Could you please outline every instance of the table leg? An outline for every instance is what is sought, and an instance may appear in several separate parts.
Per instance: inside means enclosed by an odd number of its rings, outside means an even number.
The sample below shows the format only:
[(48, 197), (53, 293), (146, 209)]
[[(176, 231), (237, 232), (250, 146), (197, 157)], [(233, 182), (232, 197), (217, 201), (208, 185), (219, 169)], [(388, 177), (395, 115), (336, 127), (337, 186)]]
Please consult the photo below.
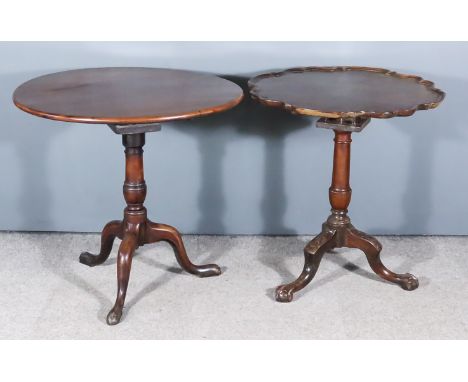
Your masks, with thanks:
[(380, 258), (380, 254), (382, 247), (380, 243), (374, 238), (358, 230), (351, 226), (347, 229), (346, 233), (347, 247), (361, 249), (365, 254), (369, 264), (373, 271), (382, 278), (390, 282), (398, 284), (404, 289), (410, 291), (416, 289), (419, 284), (418, 279), (413, 275), (408, 273), (402, 274), (397, 274), (391, 271), (384, 266)]
[(107, 323), (110, 325), (114, 325), (120, 322), (121, 317), (126, 295), (130, 274), (132, 258), (137, 246), (138, 239), (136, 233), (127, 232), (121, 242), (118, 253), (117, 262), (117, 270), (118, 290), (116, 300), (114, 306), (107, 316)]
[(317, 271), (324, 253), (334, 247), (334, 234), (330, 232), (322, 232), (309, 243), (304, 249), (305, 264), (302, 272), (296, 280), (288, 284), (277, 287), (276, 292), (276, 300), (280, 302), (291, 302), (293, 298), (294, 293), (302, 289), (310, 283), (314, 277)]
[(221, 274), (221, 270), (219, 266), (215, 264), (199, 265), (193, 264), (188, 257), (180, 233), (173, 227), (168, 225), (156, 223), (148, 221), (146, 237), (148, 243), (153, 243), (161, 241), (167, 242), (172, 246), (177, 261), (182, 268), (189, 273), (202, 277), (207, 277), (219, 275)]
[(122, 239), (123, 225), (122, 221), (115, 220), (110, 222), (106, 224), (102, 231), (101, 236), (101, 247), (99, 255), (94, 255), (88, 252), (84, 252), (80, 254), (79, 260), (81, 263), (86, 265), (91, 266), (99, 265), (106, 261), (109, 256), (112, 249), (113, 244), (116, 237)]

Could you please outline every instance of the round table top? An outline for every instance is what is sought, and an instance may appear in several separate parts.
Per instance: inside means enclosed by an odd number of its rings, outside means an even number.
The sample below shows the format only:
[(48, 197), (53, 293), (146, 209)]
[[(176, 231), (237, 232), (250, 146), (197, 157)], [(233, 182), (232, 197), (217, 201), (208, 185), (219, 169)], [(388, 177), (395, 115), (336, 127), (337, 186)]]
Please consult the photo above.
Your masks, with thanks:
[(416, 76), (400, 74), (385, 69), (362, 67), (306, 67), (290, 69), (280, 72), (263, 74), (253, 78), (249, 82), (250, 93), (252, 97), (265, 105), (284, 108), (296, 114), (335, 118), (350, 118), (363, 117), (386, 118), (411, 115), (417, 110), (423, 110), (437, 107), (444, 98), (445, 93), (434, 87), (433, 83)]
[(110, 67), (73, 70), (50, 74), (27, 81), (16, 89), (13, 96), (14, 104), (24, 111), (40, 117), (69, 122), (113, 124), (138, 124), (153, 123), (190, 118), (225, 111), (237, 105), (243, 99), (243, 91), (238, 85), (214, 75), (180, 70), (152, 68), (128, 68)]

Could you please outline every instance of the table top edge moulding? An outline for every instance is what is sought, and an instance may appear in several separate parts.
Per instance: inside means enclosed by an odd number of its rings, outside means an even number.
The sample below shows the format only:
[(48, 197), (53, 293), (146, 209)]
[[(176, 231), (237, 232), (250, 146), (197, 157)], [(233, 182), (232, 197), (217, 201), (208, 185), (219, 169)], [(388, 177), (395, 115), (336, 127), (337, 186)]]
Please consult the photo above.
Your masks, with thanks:
[[(294, 114), (319, 117), (332, 118), (355, 118), (359, 117), (382, 118), (386, 118), (410, 116), (419, 110), (426, 110), (435, 108), (442, 102), (445, 97), (445, 92), (435, 87), (434, 83), (416, 75), (398, 73), (394, 71), (381, 68), (358, 66), (309, 66), (292, 68), (280, 71), (261, 74), (250, 79), (248, 83), (250, 95), (253, 99), (266, 106), (282, 108)], [(367, 110), (351, 110), (347, 111), (304, 107), (291, 103), (284, 99), (276, 99), (270, 96), (262, 94), (260, 83), (264, 80), (278, 78), (294, 73), (301, 74), (311, 73), (312, 72), (328, 73), (351, 72), (360, 72), (375, 73), (394, 78), (412, 81), (418, 85), (422, 85), (428, 93), (432, 93), (435, 98), (433, 102), (424, 102), (402, 108), (396, 108), (392, 110), (379, 111)]]
[[(237, 84), (213, 74), (186, 70), (144, 67), (99, 67), (97, 68), (75, 69), (47, 74), (37, 77), (23, 83), (17, 87), (13, 94), (13, 103), (23, 111), (36, 116), (52, 120), (76, 123), (121, 125), (132, 124), (149, 124), (189, 119), (225, 111), (237, 106), (244, 99), (244, 94), (241, 88)], [(144, 86), (147, 92), (142, 101), (148, 105), (149, 112), (136, 115), (94, 115), (82, 113), (73, 113), (69, 110), (58, 112), (49, 109), (48, 106), (54, 103), (60, 91), (65, 98), (73, 93), (82, 95), (85, 100), (90, 94), (99, 100), (99, 93), (106, 90), (105, 86), (115, 79), (124, 81), (125, 74), (129, 72), (137, 75), (140, 71), (145, 80), (138, 85), (138, 78), (134, 81), (126, 84), (132, 86)], [(212, 102), (209, 96), (205, 104), (184, 105), (178, 109), (156, 112), (150, 108), (154, 105), (157, 110), (158, 101), (157, 96), (161, 97), (162, 90), (157, 89), (158, 78), (151, 79), (152, 72), (156, 77), (165, 75), (174, 77), (182, 75), (186, 77), (187, 85), (181, 81), (175, 91), (181, 92), (185, 87), (190, 88), (189, 82), (192, 81), (198, 85), (201, 91), (210, 84), (218, 90), (221, 102)], [(93, 82), (103, 72), (110, 73), (106, 85)], [(70, 83), (64, 85), (61, 83), (69, 81), (66, 76), (74, 75), (76, 78)], [(122, 71), (122, 77), (112, 76), (112, 72)], [(107, 102), (109, 107), (110, 100), (100, 97), (100, 103)], [(130, 89), (129, 93), (138, 95), (137, 89)], [(118, 89), (121, 96), (124, 83)], [(45, 98), (51, 97), (50, 102)], [(167, 78), (168, 82), (173, 78)]]

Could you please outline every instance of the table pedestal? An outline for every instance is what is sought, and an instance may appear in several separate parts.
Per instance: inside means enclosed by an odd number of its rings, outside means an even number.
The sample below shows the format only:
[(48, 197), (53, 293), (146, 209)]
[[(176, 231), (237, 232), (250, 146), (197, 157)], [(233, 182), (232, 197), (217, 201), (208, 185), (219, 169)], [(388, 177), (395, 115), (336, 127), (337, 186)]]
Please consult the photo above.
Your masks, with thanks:
[[(316, 273), (324, 253), (333, 249), (343, 247), (360, 249), (364, 252), (373, 271), (385, 280), (398, 284), (405, 290), (415, 290), (418, 286), (418, 279), (410, 274), (396, 274), (385, 267), (382, 263), (380, 257), (382, 246), (376, 239), (354, 228), (347, 214), (347, 209), (351, 199), (351, 189), (349, 183), (351, 137), (352, 131), (360, 131), (359, 128), (347, 123), (340, 126), (341, 121), (337, 120), (332, 126), (335, 132), (335, 140), (332, 183), (329, 192), (329, 196), (331, 207), (331, 214), (323, 225), (322, 232), (306, 245), (304, 249), (305, 262), (303, 270), (299, 277), (291, 283), (279, 286), (276, 290), (276, 300), (280, 302), (288, 302), (292, 301), (294, 293), (304, 288), (312, 280)], [(330, 121), (321, 120), (324, 124)]]
[(107, 316), (107, 324), (112, 325), (118, 324), (121, 319), (130, 273), (132, 258), (135, 251), (140, 246), (161, 241), (166, 241), (173, 247), (177, 261), (184, 270), (192, 274), (202, 277), (208, 277), (222, 274), (219, 266), (212, 264), (199, 266), (192, 263), (188, 257), (180, 234), (175, 228), (168, 225), (151, 222), (147, 217), (147, 210), (143, 205), (146, 194), (146, 186), (144, 178), (143, 161), (143, 146), (145, 142), (145, 133), (122, 135), (126, 158), (126, 173), (123, 192), (127, 206), (124, 210), (124, 219), (112, 221), (106, 224), (101, 235), (101, 247), (99, 255), (93, 255), (87, 252), (82, 253), (79, 259), (81, 263), (90, 266), (102, 264), (109, 256), (116, 237), (122, 240), (119, 248), (117, 262), (117, 270), (118, 288), (116, 301), (114, 306)]

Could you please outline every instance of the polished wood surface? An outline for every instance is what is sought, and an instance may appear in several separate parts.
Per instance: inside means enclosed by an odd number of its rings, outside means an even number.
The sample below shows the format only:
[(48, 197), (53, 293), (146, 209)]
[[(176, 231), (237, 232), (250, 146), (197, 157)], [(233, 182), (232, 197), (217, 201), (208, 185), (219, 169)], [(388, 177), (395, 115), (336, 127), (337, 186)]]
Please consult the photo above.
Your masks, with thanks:
[(155, 223), (147, 219), (147, 211), (144, 205), (147, 189), (144, 178), (143, 157), (143, 146), (145, 142), (145, 133), (122, 135), (125, 152), (126, 161), (125, 180), (123, 188), (124, 197), (127, 205), (124, 211), (124, 217), (122, 221), (115, 220), (106, 224), (101, 235), (101, 248), (99, 254), (94, 255), (86, 251), (80, 255), (80, 262), (86, 265), (91, 266), (102, 264), (109, 257), (115, 237), (122, 240), (119, 247), (117, 262), (117, 273), (118, 287), (116, 300), (114, 305), (107, 317), (107, 324), (112, 325), (119, 323), (121, 319), (128, 285), (133, 255), (138, 247), (147, 244), (163, 241), (168, 242), (174, 250), (177, 261), (184, 270), (200, 277), (207, 277), (222, 274), (219, 266), (212, 264), (198, 266), (193, 264), (188, 257), (180, 233), (173, 227), (165, 224)]
[(86, 123), (119, 124), (137, 124), (186, 119), (223, 111), (236, 106), (243, 98), (242, 88), (229, 81), (213, 75), (181, 70), (150, 68), (119, 68), (115, 67), (73, 70), (50, 74), (33, 79), (19, 86), (14, 93), (13, 100), (17, 107), (36, 116), (62, 121)]
[(363, 117), (386, 118), (412, 115), (415, 111), (436, 108), (444, 98), (445, 93), (434, 87), (433, 83), (417, 76), (401, 74), (379, 68), (357, 67), (305, 67), (289, 69), (281, 72), (263, 74), (253, 78), (249, 82), (250, 93), (253, 98), (266, 105), (283, 108), (297, 114), (335, 118), (355, 118), (359, 116)]
[(418, 279), (411, 274), (397, 274), (385, 267), (380, 259), (381, 245), (376, 239), (354, 228), (347, 214), (352, 192), (349, 184), (350, 174), (351, 136), (352, 132), (335, 130), (335, 139), (332, 180), (329, 190), (329, 198), (332, 209), (331, 214), (323, 225), (321, 233), (306, 245), (304, 252), (305, 261), (303, 271), (296, 280), (288, 284), (279, 286), (276, 290), (276, 300), (280, 302), (288, 302), (292, 301), (294, 293), (302, 289), (310, 283), (315, 275), (325, 252), (341, 247), (356, 248), (363, 251), (372, 270), (383, 279), (396, 284), (409, 291), (417, 288), (419, 284)]
[(159, 122), (190, 118), (225, 111), (237, 105), (243, 98), (243, 90), (234, 83), (212, 75), (178, 70), (142, 68), (98, 68), (62, 72), (39, 77), (29, 81), (18, 87), (13, 96), (15, 104), (21, 109), (36, 116), (68, 122), (108, 124), (116, 134), (121, 134), (125, 151), (126, 165), (123, 192), (126, 203), (123, 220), (115, 220), (106, 224), (101, 233), (101, 246), (99, 254), (95, 255), (84, 251), (80, 256), (80, 262), (89, 266), (101, 264), (109, 257), (115, 238), (121, 239), (117, 259), (117, 297), (113, 307), (107, 316), (107, 324), (112, 325), (119, 323), (122, 316), (134, 253), (140, 246), (161, 241), (168, 242), (174, 250), (177, 261), (186, 272), (202, 277), (216, 276), (222, 272), (216, 264), (194, 265), (188, 257), (180, 234), (173, 226), (149, 221), (144, 203), (147, 190), (144, 177), (143, 156), (143, 147), (145, 143), (145, 133), (160, 130)]

